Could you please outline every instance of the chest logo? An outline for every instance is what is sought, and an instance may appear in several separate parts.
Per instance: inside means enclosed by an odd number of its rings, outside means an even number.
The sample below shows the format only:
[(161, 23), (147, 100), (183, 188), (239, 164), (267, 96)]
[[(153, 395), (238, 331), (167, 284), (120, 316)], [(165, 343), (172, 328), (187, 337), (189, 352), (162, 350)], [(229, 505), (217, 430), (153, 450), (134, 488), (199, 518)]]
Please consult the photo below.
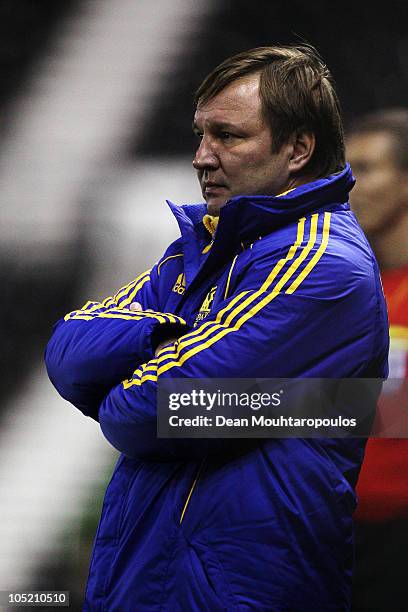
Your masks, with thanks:
[(185, 274), (181, 272), (177, 278), (175, 285), (173, 287), (172, 291), (180, 295), (184, 293), (186, 287), (186, 283)]
[(208, 316), (210, 312), (214, 298), (218, 286), (213, 286), (207, 294), (202, 304), (199, 312), (196, 318), (194, 326), (195, 326)]

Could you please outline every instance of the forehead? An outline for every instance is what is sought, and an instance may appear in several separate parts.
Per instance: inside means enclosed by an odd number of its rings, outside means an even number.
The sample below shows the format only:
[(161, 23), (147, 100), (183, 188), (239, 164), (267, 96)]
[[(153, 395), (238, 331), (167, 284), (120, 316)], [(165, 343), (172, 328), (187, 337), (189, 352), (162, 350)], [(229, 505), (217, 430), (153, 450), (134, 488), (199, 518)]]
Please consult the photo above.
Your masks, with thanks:
[(355, 160), (364, 160), (367, 162), (375, 162), (394, 161), (395, 147), (394, 137), (388, 131), (382, 130), (380, 131), (374, 131), (355, 133), (349, 138), (347, 146), (348, 150), (348, 157), (351, 163)]
[(261, 120), (261, 103), (259, 95), (259, 74), (252, 74), (236, 80), (231, 83), (215, 96), (203, 104), (198, 104), (194, 117), (195, 124), (230, 123), (247, 123)]

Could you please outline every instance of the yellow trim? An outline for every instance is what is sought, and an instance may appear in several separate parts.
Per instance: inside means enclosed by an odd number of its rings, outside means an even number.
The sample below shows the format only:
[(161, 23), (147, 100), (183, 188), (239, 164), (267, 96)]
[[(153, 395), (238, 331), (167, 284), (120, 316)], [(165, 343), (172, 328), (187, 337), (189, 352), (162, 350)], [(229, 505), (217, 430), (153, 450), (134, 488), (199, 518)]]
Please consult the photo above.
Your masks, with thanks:
[(140, 380), (140, 385), (147, 381), (157, 382), (157, 374), (148, 375), (146, 374), (142, 376), (142, 377)]
[(103, 302), (92, 301), (88, 301), (81, 309), (82, 310), (86, 310), (87, 312), (91, 312), (100, 308), (103, 308), (108, 307), (112, 304), (116, 304), (112, 297), (108, 297), (103, 300)]
[(132, 386), (137, 385), (136, 380), (140, 383), (140, 379), (133, 378), (133, 377), (138, 376), (142, 374), (142, 371), (140, 367), (133, 372), (132, 377), (132, 378), (123, 381), (122, 384), (125, 389), (127, 389)]
[(147, 363), (146, 363), (139, 367), (133, 372), (132, 377), (137, 376), (142, 376), (138, 379), (133, 378), (126, 380), (121, 383), (126, 390), (132, 386), (139, 386), (147, 380), (157, 381), (157, 375), (155, 374), (157, 371), (157, 359), (153, 359)]
[(296, 188), (291, 188), (277, 195), (276, 197), (281, 197), (286, 195), (295, 189)]
[(207, 253), (211, 248), (213, 244), (213, 241), (212, 241), (203, 249), (202, 254), (203, 254)]
[(168, 322), (164, 316), (156, 314), (144, 312), (140, 314), (142, 315), (138, 317), (138, 314), (133, 315), (129, 314), (129, 315), (125, 314), (113, 313), (108, 312), (106, 313), (102, 313), (98, 316), (101, 318), (115, 318), (127, 320), (141, 320), (145, 318), (153, 318), (157, 320), (161, 323), (165, 323)]
[[(300, 246), (303, 241), (304, 235), (304, 230), (306, 218), (303, 217), (299, 220), (297, 230), (297, 235), (296, 239), (294, 243), (290, 248), (286, 257), (279, 260), (261, 287), (256, 293), (260, 294), (267, 290), (273, 281), (286, 263), (294, 258), (295, 254), (297, 250)], [(318, 216), (313, 214), (312, 219), (312, 225), (313, 223), (313, 217)], [(302, 256), (303, 250), (300, 256)], [(305, 248), (309, 247), (307, 245)], [(309, 240), (310, 243), (310, 237)]]
[[(174, 347), (170, 344), (169, 346), (164, 347), (159, 351), (158, 356), (163, 355), (168, 352), (171, 353), (174, 351)], [(177, 344), (178, 341), (176, 339), (175, 343)]]
[[(112, 305), (116, 305), (116, 304), (111, 297), (107, 297), (102, 302), (92, 301), (88, 301), (79, 309), (72, 311), (66, 315), (65, 314), (64, 320), (66, 321), (73, 318), (74, 314), (79, 312), (90, 313), (102, 308), (106, 308)], [(109, 301), (112, 303), (108, 306)]]
[(79, 315), (73, 313), (79, 312), (81, 311), (72, 311), (72, 312), (65, 315), (64, 320), (67, 321), (72, 319), (76, 319), (91, 320), (95, 318), (94, 315), (87, 315), (83, 314)]
[(224, 299), (226, 299), (228, 294), (229, 288), (232, 272), (236, 262), (238, 255), (236, 255), (231, 265), (228, 276), (227, 281), (226, 287), (224, 295)]
[(291, 294), (294, 292), (315, 266), (321, 257), (327, 246), (328, 242), (330, 226), (331, 213), (328, 212), (324, 213), (323, 234), (322, 241), (318, 249), (312, 258), (305, 267), (303, 271), (297, 277), (286, 291), (287, 294)]
[(116, 308), (114, 311), (99, 313), (88, 314), (89, 311), (73, 311), (81, 314), (75, 314), (71, 313), (65, 318), (88, 320), (92, 320), (98, 318), (113, 318), (125, 320), (134, 320), (138, 321), (147, 318), (153, 318), (157, 320), (161, 323), (186, 323), (183, 319), (171, 313), (162, 313), (143, 311), (139, 311), (133, 312), (128, 310)]
[(88, 314), (90, 315), (85, 314), (75, 314), (69, 317), (70, 319), (79, 320), (94, 320), (101, 317), (106, 318), (115, 318), (131, 320), (141, 320), (142, 317), (138, 316), (125, 315), (125, 314), (122, 315), (111, 313)]
[(169, 322), (161, 315), (155, 315), (151, 313), (133, 313), (125, 314), (114, 312), (104, 312), (106, 313), (89, 314), (91, 315), (84, 314), (74, 315), (70, 318), (75, 319), (91, 320), (99, 318), (112, 318), (126, 320), (133, 320), (137, 321), (141, 320), (146, 317), (158, 319), (160, 323), (164, 323)]
[(137, 284), (142, 280), (147, 277), (148, 278), (150, 278), (150, 269), (141, 274), (135, 279), (133, 280), (123, 287), (115, 294), (114, 299), (116, 303), (117, 303), (120, 298), (124, 296)]
[(160, 277), (160, 269), (162, 265), (168, 261), (173, 258), (179, 257), (183, 257), (183, 255), (181, 252), (180, 254), (176, 254), (168, 257), (161, 262), (160, 263), (158, 266), (158, 274)]
[(191, 487), (187, 498), (183, 508), (179, 523), (181, 525), (188, 505), (193, 492), (201, 472), (202, 472), (203, 467), (206, 460), (206, 458), (204, 458), (201, 463), (199, 467), (195, 478)]
[(148, 275), (148, 276), (141, 279), (136, 285), (126, 299), (125, 299), (119, 304), (118, 305), (119, 308), (123, 308), (132, 302), (134, 298), (138, 292), (146, 282), (150, 280), (150, 275)]
[(145, 382), (151, 380), (149, 381), (157, 382), (157, 374), (153, 373), (151, 374), (144, 374), (139, 378), (132, 379), (128, 381), (125, 381), (122, 383), (124, 388), (127, 389), (133, 386), (140, 386)]

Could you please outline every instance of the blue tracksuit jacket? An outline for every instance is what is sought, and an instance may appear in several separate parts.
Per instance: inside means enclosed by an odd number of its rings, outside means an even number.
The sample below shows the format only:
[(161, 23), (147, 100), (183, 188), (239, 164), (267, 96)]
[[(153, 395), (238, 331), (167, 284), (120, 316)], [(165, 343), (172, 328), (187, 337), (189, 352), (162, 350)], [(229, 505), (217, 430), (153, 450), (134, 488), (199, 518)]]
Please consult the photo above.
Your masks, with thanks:
[[(93, 553), (84, 610), (118, 612), (255, 610), (264, 611), (335, 611), (349, 609), (352, 560), (352, 512), (355, 506), (354, 488), (363, 456), (363, 439), (270, 439), (249, 446), (229, 445), (219, 440), (172, 440), (156, 438), (156, 391), (160, 378), (295, 377), (383, 377), (387, 376), (388, 330), (386, 311), (376, 261), (346, 201), (354, 181), (348, 165), (341, 173), (302, 186), (280, 196), (236, 197), (223, 207), (213, 239), (202, 223), (206, 205), (170, 206), (182, 233), (153, 268), (101, 303), (89, 302), (57, 323), (45, 354), (49, 376), (60, 393), (86, 414), (98, 420), (105, 437), (122, 453), (107, 491)], [(181, 338), (154, 357), (154, 346), (172, 325)], [(148, 312), (131, 312), (130, 302), (139, 301)]]

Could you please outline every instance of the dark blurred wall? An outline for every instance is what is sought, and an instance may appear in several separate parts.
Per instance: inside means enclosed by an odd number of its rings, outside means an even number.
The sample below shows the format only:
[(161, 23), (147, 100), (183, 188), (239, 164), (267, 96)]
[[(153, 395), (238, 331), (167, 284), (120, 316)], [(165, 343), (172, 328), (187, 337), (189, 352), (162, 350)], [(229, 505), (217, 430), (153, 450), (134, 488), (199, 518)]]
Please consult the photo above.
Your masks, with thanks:
[(0, 0), (0, 109), (1, 113), (0, 134), (7, 128), (7, 122), (12, 110), (12, 103), (23, 87), (34, 63), (41, 57), (60, 22), (80, 4), (80, 0)]
[(140, 126), (136, 129), (130, 154), (172, 154), (191, 153), (195, 144), (190, 127), (193, 110), (192, 94), (204, 76), (218, 63), (234, 53), (253, 47), (279, 43), (284, 44), (306, 41), (317, 47), (333, 74), (336, 81), (346, 123), (355, 116), (378, 107), (402, 104), (408, 99), (408, 50), (407, 5), (404, 1), (381, 3), (344, 1), (338, 4), (321, 0), (306, 2), (299, 0), (284, 0), (266, 1), (228, 0), (217, 3), (216, 12), (206, 26), (197, 49), (192, 53), (187, 49), (183, 63), (169, 76), (166, 95), (156, 101), (155, 111), (146, 126), (140, 147)]

